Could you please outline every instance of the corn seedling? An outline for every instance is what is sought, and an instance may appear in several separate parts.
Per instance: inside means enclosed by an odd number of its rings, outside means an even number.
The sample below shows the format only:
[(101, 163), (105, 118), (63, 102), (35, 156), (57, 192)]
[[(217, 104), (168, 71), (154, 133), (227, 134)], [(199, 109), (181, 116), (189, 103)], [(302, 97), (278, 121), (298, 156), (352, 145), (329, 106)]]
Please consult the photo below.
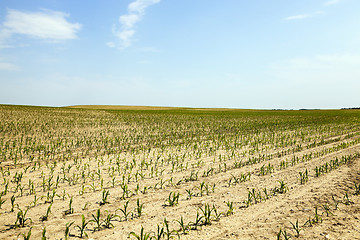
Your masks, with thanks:
[(26, 217), (27, 213), (29, 209), (28, 207), (25, 211), (25, 212), (20, 209), (19, 210), (18, 214), (17, 212), (17, 217), (16, 221), (14, 225), (16, 226), (14, 227), (24, 227), (27, 221), (30, 220), (28, 221), (32, 222), (31, 218)]
[(31, 232), (32, 228), (31, 226), (27, 234), (22, 233), (23, 239), (25, 240), (29, 240), (31, 236)]
[(153, 237), (151, 237), (151, 233), (145, 233), (144, 230), (143, 226), (142, 226), (139, 234), (137, 234), (134, 232), (130, 232), (129, 237), (132, 236), (133, 236), (138, 240), (149, 240)]
[(356, 184), (358, 183), (354, 182), (354, 186), (355, 190), (354, 195), (360, 195), (360, 183)]
[(120, 218), (121, 217), (115, 214), (112, 214), (107, 211), (106, 212), (107, 214), (103, 222), (104, 227), (107, 228), (111, 228), (115, 226), (111, 223), (112, 220), (113, 222), (116, 217)]
[(97, 231), (101, 230), (101, 224), (102, 226), (101, 217), (100, 209), (98, 209), (96, 213), (96, 215), (92, 214), (92, 218), (94, 218), (88, 221), (91, 222), (95, 223), (95, 226), (93, 230), (94, 232)]
[(354, 204), (354, 203), (349, 197), (348, 192), (345, 192), (343, 199), (343, 204), (348, 205)]
[(41, 240), (47, 240), (46, 235), (46, 227), (44, 227), (42, 233), (42, 235)]
[(203, 220), (204, 216), (201, 216), (199, 213), (198, 211), (194, 222), (191, 222), (190, 224), (193, 228), (195, 231), (199, 225), (200, 226)]
[(160, 227), (158, 223), (157, 228), (157, 230), (153, 237), (153, 238), (157, 240), (161, 240), (164, 235), (164, 227)]
[(287, 192), (288, 190), (287, 184), (282, 180), (279, 181), (280, 186), (279, 187), (275, 187), (273, 191), (274, 191), (274, 194), (279, 193), (279, 194), (283, 194)]
[(10, 212), (14, 212), (14, 208), (16, 207), (15, 202), (16, 199), (14, 195), (12, 195), (11, 199), (10, 197), (11, 204), (11, 208)]
[(100, 203), (99, 202), (100, 206), (107, 204), (105, 203), (109, 203), (108, 199), (107, 201), (109, 195), (109, 191), (103, 190), (102, 195), (102, 199)]
[(163, 221), (164, 229), (164, 238), (165, 236), (167, 240), (171, 239), (173, 234), (177, 232), (174, 230), (170, 230), (169, 224), (166, 218), (164, 218), (164, 223)]
[(136, 206), (137, 217), (140, 218), (142, 214), (143, 206), (145, 204), (140, 204), (140, 200), (138, 198), (137, 201), (137, 208)]
[(120, 210), (122, 213), (125, 221), (127, 221), (131, 213), (131, 212), (128, 211), (128, 208), (129, 200), (125, 202), (124, 207), (123, 209), (120, 208), (115, 211)]
[(2, 195), (0, 195), (0, 209), (1, 209), (3, 204), (4, 204), (6, 200), (4, 199), (2, 199)]
[(43, 221), (47, 221), (50, 213), (51, 213), (51, 208), (53, 204), (52, 202), (47, 209), (46, 214), (45, 215), (40, 217), (40, 220)]
[(289, 240), (291, 238), (290, 235), (287, 234), (286, 230), (284, 230), (283, 229), (282, 234), (284, 238), (284, 240)]
[(322, 219), (318, 213), (318, 209), (319, 208), (315, 207), (315, 211), (314, 216), (313, 218), (308, 218), (310, 219), (306, 221), (304, 225), (306, 225), (308, 222), (309, 226), (311, 226), (316, 223), (322, 222)]
[(86, 232), (85, 231), (86, 226), (88, 225), (90, 221), (87, 221), (86, 222), (85, 217), (82, 213), (82, 220), (81, 225), (76, 225), (75, 228), (78, 228), (80, 232), (80, 236), (78, 237), (82, 238), (84, 234), (87, 237), (88, 236)]
[(300, 184), (304, 184), (308, 182), (308, 171), (306, 168), (305, 172), (299, 172)]
[(179, 193), (171, 192), (170, 193), (167, 199), (166, 200), (166, 205), (169, 206), (175, 206), (179, 203), (178, 202), (180, 194)]
[(71, 197), (69, 203), (69, 208), (63, 212), (65, 213), (63, 214), (67, 215), (72, 214), (74, 211), (73, 207), (72, 209), (73, 197)]
[(333, 213), (332, 213), (330, 208), (327, 204), (323, 204), (322, 206), (325, 212), (327, 217), (330, 215), (333, 215)]
[(70, 235), (70, 228), (73, 224), (75, 222), (68, 222), (67, 224), (66, 222), (65, 230), (64, 239), (67, 240), (68, 240), (68, 238)]
[(215, 206), (214, 204), (212, 209), (213, 213), (214, 219), (216, 221), (219, 221), (221, 217), (223, 214), (222, 212), (218, 212), (216, 207)]
[(205, 208), (200, 208), (201, 213), (202, 211), (204, 221), (203, 224), (206, 225), (210, 225), (211, 223), (211, 215), (213, 211), (214, 210), (210, 208), (209, 204), (205, 204), (204, 207)]
[(226, 214), (226, 216), (229, 216), (233, 214), (235, 207), (234, 209), (233, 202), (228, 201), (227, 203), (226, 201), (226, 204), (228, 208)]
[(182, 215), (180, 220), (176, 220), (179, 224), (180, 230), (179, 228), (180, 233), (181, 231), (184, 235), (187, 234), (190, 228), (190, 224), (185, 224), (183, 220), (183, 219)]
[(298, 238), (300, 234), (300, 230), (301, 232), (302, 230), (299, 225), (298, 220), (296, 220), (295, 224), (291, 222), (290, 222), (292, 226), (293, 229), (296, 233), (295, 237), (296, 237)]
[(190, 189), (186, 189), (186, 191), (188, 195), (187, 194), (187, 199), (189, 200), (193, 197), (191, 196), (195, 196), (195, 193)]

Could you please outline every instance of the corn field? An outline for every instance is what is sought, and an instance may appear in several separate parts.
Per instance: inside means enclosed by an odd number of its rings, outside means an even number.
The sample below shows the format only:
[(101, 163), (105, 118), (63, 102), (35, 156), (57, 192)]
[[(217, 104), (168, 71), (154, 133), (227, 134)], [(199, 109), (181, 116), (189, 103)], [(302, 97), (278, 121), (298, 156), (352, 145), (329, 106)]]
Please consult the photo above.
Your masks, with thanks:
[(357, 239), (360, 235), (360, 110), (309, 110), (297, 111), (166, 108), (162, 109), (117, 109), (59, 108), (0, 105), (0, 239), (220, 239)]

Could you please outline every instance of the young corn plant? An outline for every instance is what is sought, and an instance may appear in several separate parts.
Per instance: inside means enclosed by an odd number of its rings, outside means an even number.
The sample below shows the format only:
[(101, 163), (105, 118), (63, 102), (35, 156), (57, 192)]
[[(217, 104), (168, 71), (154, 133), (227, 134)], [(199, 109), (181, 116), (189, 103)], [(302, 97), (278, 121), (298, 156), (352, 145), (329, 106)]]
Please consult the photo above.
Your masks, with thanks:
[(163, 221), (164, 229), (164, 238), (165, 236), (167, 240), (170, 240), (174, 234), (175, 233), (177, 233), (176, 230), (170, 230), (169, 223), (165, 217), (164, 219), (164, 223)]
[(31, 232), (32, 228), (31, 226), (27, 234), (22, 233), (23, 239), (25, 240), (29, 240), (31, 236)]
[(135, 239), (140, 240), (149, 240), (153, 237), (151, 235), (153, 234), (144, 232), (144, 229), (142, 225), (141, 228), (141, 229), (139, 234), (137, 234), (134, 232), (130, 232), (129, 237), (132, 236), (136, 237), (135, 238)]
[(177, 220), (175, 221), (179, 223), (180, 230), (179, 228), (178, 232), (183, 232), (181, 233), (185, 235), (189, 232), (190, 228), (190, 224), (185, 224), (182, 215), (180, 220)]
[(227, 201), (229, 202), (226, 202), (227, 207), (228, 207), (227, 211), (225, 215), (228, 216), (232, 215), (234, 211), (235, 207), (234, 209), (233, 202)]
[(89, 221), (90, 222), (96, 223), (95, 224), (95, 228), (94, 226), (93, 232), (98, 231), (102, 230), (101, 229), (102, 222), (101, 221), (101, 216), (100, 209), (98, 209), (95, 215), (93, 214), (92, 213), (92, 218), (94, 218)]
[(78, 228), (80, 232), (80, 236), (78, 237), (82, 238), (85, 234), (86, 237), (88, 237), (87, 233), (85, 231), (86, 226), (90, 223), (90, 221), (86, 221), (85, 218), (85, 217), (82, 213), (82, 220), (81, 225), (76, 225), (75, 228)]
[(70, 227), (72, 226), (74, 222), (68, 222), (67, 224), (66, 222), (64, 237), (65, 240), (68, 240), (68, 238), (70, 235)]
[(215, 221), (219, 221), (221, 217), (223, 214), (222, 212), (218, 212), (216, 207), (215, 206), (214, 204), (212, 208), (214, 219)]
[(109, 195), (109, 191), (103, 190), (102, 195), (102, 199), (100, 203), (98, 204), (101, 206), (106, 204), (110, 202), (107, 200)]
[(0, 209), (1, 209), (3, 204), (4, 204), (6, 200), (4, 199), (2, 199), (2, 195), (0, 195)]
[(46, 214), (40, 217), (40, 221), (47, 221), (50, 213), (51, 213), (51, 208), (53, 204), (52, 202), (47, 209)]
[(188, 195), (187, 196), (187, 200), (190, 200), (194, 195), (195, 197), (195, 193), (190, 189), (186, 189), (186, 191)]
[(176, 206), (178, 203), (179, 198), (180, 194), (175, 192), (170, 192), (169, 196), (168, 197), (165, 202), (167, 203), (164, 205), (171, 206)]
[(41, 240), (47, 240), (46, 235), (46, 227), (44, 227), (42, 233), (42, 235)]
[(11, 204), (11, 208), (10, 212), (14, 212), (14, 208), (18, 205), (14, 203), (16, 202), (15, 201), (16, 199), (14, 195), (12, 195), (11, 199), (10, 197)]
[(282, 180), (279, 181), (280, 186), (279, 187), (275, 187), (273, 191), (274, 191), (274, 194), (279, 193), (279, 194), (283, 194), (287, 192), (288, 190), (287, 184)]
[(115, 211), (120, 210), (122, 213), (125, 221), (128, 221), (129, 217), (131, 213), (131, 211), (130, 213), (128, 209), (129, 201), (129, 200), (125, 202), (124, 207), (123, 209), (120, 208)]
[(327, 217), (330, 215), (333, 215), (333, 213), (332, 213), (330, 208), (327, 204), (323, 204), (322, 206), (325, 212)]
[(210, 225), (211, 223), (211, 215), (213, 211), (213, 209), (209, 207), (211, 206), (209, 204), (205, 204), (204, 207), (205, 208), (200, 208), (201, 213), (202, 211), (204, 221), (203, 222), (204, 225)]
[(161, 240), (163, 238), (164, 234), (164, 229), (163, 225), (161, 228), (158, 223), (157, 225), (157, 230), (153, 237), (155, 240)]
[(355, 190), (354, 195), (360, 195), (360, 183), (356, 184), (358, 183), (354, 182), (354, 186)]
[(143, 205), (145, 204), (140, 204), (140, 200), (138, 198), (137, 201), (137, 207), (136, 208), (137, 216), (139, 219), (142, 215)]
[(28, 207), (25, 211), (25, 212), (20, 209), (19, 210), (18, 214), (17, 212), (17, 217), (16, 221), (14, 225), (16, 227), (25, 227), (26, 222), (29, 220), (31, 222), (32, 222), (31, 218), (27, 217), (26, 216), (29, 209)]
[(193, 230), (197, 230), (197, 228), (199, 225), (200, 227), (203, 221), (204, 217), (205, 216), (201, 216), (199, 213), (198, 211), (194, 222), (189, 223)]
[(296, 220), (295, 224), (291, 222), (290, 222), (292, 226), (293, 229), (296, 233), (295, 237), (298, 238), (300, 235), (300, 231), (302, 231), (302, 227), (301, 229), (298, 222), (298, 220)]
[(107, 210), (106, 213), (107, 214), (104, 220), (103, 219), (103, 223), (104, 227), (109, 229), (110, 228), (114, 227), (114, 226), (111, 221), (114, 221), (116, 217), (117, 218), (119, 218), (121, 217), (115, 214), (109, 213)]
[(63, 214), (67, 215), (72, 214), (74, 211), (73, 207), (72, 209), (73, 197), (71, 197), (69, 203), (69, 208), (63, 212), (65, 213)]
[(300, 184), (302, 184), (302, 185), (308, 182), (308, 171), (306, 168), (305, 172), (299, 172)]
[(343, 199), (343, 204), (348, 205), (354, 204), (354, 203), (349, 197), (348, 192), (345, 192)]
[(318, 213), (318, 209), (319, 208), (315, 207), (315, 211), (314, 216), (313, 218), (309, 217), (309, 218), (305, 223), (304, 225), (309, 224), (310, 227), (314, 225), (313, 224), (322, 222), (322, 218), (321, 217)]

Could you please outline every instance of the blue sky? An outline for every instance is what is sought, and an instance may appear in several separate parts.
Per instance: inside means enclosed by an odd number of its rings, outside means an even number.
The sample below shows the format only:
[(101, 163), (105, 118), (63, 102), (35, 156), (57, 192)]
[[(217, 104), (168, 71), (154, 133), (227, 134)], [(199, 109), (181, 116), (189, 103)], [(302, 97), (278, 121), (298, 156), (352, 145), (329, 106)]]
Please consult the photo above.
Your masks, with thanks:
[(360, 1), (356, 0), (185, 0), (111, 0), (104, 1), (65, 0), (1, 0), (0, 5), (0, 103), (51, 106), (61, 106), (85, 104), (173, 106), (198, 107), (223, 107), (267, 109), (278, 108), (294, 109), (303, 108), (335, 108), (360, 106)]

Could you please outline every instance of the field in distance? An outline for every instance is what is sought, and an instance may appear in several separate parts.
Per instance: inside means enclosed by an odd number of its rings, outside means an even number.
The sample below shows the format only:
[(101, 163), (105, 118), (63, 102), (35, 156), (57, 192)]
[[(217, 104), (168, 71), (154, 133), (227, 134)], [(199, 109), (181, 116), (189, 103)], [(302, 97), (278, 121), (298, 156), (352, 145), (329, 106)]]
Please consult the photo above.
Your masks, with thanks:
[(147, 239), (223, 239), (360, 239), (360, 110), (324, 110), (290, 111), (223, 109), (205, 109), (131, 106), (73, 106), (60, 108), (0, 105), (0, 239), (69, 239)]

